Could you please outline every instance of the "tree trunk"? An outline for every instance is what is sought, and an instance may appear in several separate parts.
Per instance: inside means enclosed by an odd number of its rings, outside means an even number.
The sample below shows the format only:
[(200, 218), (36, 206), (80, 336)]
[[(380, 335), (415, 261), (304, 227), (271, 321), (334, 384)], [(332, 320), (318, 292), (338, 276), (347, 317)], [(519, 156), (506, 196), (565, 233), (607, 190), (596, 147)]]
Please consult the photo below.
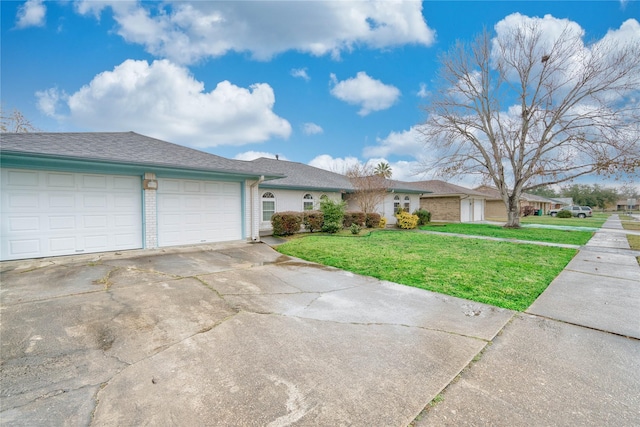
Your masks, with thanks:
[(514, 195), (510, 196), (508, 200), (507, 209), (507, 213), (508, 217), (507, 222), (504, 227), (507, 228), (520, 228), (519, 213), (518, 198), (516, 198), (514, 193)]

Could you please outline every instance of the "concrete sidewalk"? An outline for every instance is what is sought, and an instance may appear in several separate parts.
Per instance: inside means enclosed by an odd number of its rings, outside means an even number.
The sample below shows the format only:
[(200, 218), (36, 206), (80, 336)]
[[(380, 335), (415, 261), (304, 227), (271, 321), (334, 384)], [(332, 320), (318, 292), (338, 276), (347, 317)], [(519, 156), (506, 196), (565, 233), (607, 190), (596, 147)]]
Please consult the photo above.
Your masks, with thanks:
[[(640, 268), (628, 245), (617, 215), (613, 215), (525, 313), (516, 315), (487, 348), (479, 361), (471, 364), (441, 395), (441, 402), (425, 410), (414, 422), (414, 426), (526, 426), (537, 425), (573, 426), (580, 425), (618, 426), (637, 426), (640, 414)], [(602, 250), (610, 250), (618, 253), (607, 253)]]

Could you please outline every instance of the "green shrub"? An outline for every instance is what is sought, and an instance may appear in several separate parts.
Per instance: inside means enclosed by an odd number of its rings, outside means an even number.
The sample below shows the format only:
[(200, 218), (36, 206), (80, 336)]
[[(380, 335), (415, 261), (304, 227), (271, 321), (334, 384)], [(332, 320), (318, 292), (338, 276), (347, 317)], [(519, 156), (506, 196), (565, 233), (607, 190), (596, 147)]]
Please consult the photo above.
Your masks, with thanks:
[(397, 227), (404, 229), (413, 229), (417, 227), (419, 219), (418, 215), (414, 215), (403, 211), (396, 214), (397, 222)]
[(342, 229), (346, 204), (344, 201), (337, 202), (327, 198), (320, 200), (320, 208), (324, 217), (324, 222), (322, 227), (322, 231), (330, 233), (335, 233)]
[(430, 222), (431, 214), (429, 211), (422, 209), (418, 209), (412, 213), (417, 216), (418, 216), (419, 219), (418, 224), (419, 226), (423, 225), (427, 225)]
[(302, 222), (302, 217), (301, 213), (297, 212), (288, 211), (286, 212), (275, 213), (272, 217), (271, 220), (273, 230), (273, 234), (281, 236), (291, 235), (299, 232)]
[(572, 217), (572, 213), (570, 211), (566, 210), (561, 210), (556, 214), (557, 218), (570, 218)]
[(341, 223), (333, 222), (325, 222), (322, 227), (322, 231), (328, 233), (332, 234), (336, 233), (342, 229), (343, 228)]
[(324, 216), (322, 212), (317, 210), (310, 211), (303, 211), (303, 222), (305, 229), (309, 231), (309, 232), (318, 231), (322, 229), (322, 225), (324, 221)]
[(362, 227), (355, 223), (353, 223), (352, 225), (351, 223), (350, 229), (351, 233), (355, 235), (360, 233)]
[[(384, 227), (384, 225), (380, 225), (382, 219), (380, 214), (373, 212), (375, 213), (367, 213), (366, 215), (365, 222), (365, 226), (368, 228), (373, 228)], [(386, 218), (385, 220), (385, 226), (386, 224)]]
[(347, 211), (344, 215), (343, 226), (348, 229), (353, 223), (361, 227), (365, 224), (365, 220), (366, 216), (364, 212), (356, 211)]

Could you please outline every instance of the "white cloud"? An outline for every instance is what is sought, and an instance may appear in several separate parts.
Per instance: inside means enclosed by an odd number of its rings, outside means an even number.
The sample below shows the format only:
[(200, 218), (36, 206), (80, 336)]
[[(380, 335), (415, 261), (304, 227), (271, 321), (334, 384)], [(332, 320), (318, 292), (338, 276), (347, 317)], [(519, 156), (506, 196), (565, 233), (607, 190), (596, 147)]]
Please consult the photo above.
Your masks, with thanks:
[[(292, 131), (289, 122), (273, 113), (275, 94), (268, 84), (258, 83), (246, 88), (237, 87), (228, 81), (222, 81), (211, 91), (205, 92), (203, 83), (194, 79), (187, 69), (176, 65), (167, 60), (159, 60), (149, 64), (145, 61), (127, 60), (110, 71), (106, 71), (95, 76), (92, 81), (65, 99), (69, 110), (68, 120), (89, 129), (105, 131), (110, 130), (132, 130), (163, 139), (201, 148), (222, 145), (238, 145), (265, 141), (273, 137), (287, 138)], [(57, 112), (50, 107), (53, 101), (60, 101), (52, 90), (40, 92), (39, 104), (43, 112), (54, 116)]]
[(420, 83), (420, 88), (418, 92), (417, 91), (417, 96), (420, 98), (427, 98), (429, 95), (430, 97), (430, 92), (427, 90), (426, 85), (425, 83)]
[(331, 155), (324, 154), (317, 156), (308, 163), (311, 166), (337, 173), (344, 174), (348, 169), (354, 165), (361, 163), (359, 159), (355, 157), (337, 158), (333, 158)]
[(224, 55), (230, 51), (241, 52), (250, 52), (255, 59), (266, 60), (280, 53), (293, 50), (320, 56), (328, 54), (337, 59), (342, 52), (349, 52), (356, 46), (364, 46), (372, 48), (386, 48), (408, 44), (431, 45), (434, 41), (434, 31), (428, 27), (422, 14), (422, 3), (418, 1), (381, 1), (341, 1), (291, 2), (243, 1), (227, 2), (207, 1), (123, 2), (109, 1), (96, 3), (82, 0), (75, 8), (79, 13), (99, 16), (104, 8), (111, 7), (118, 25), (117, 31), (126, 41), (143, 45), (147, 51), (154, 55), (168, 58), (175, 62), (192, 63), (204, 58)]
[(391, 179), (402, 181), (417, 181), (425, 179), (421, 173), (421, 165), (419, 161), (403, 161), (389, 162), (385, 157), (375, 158), (370, 158), (364, 161), (355, 157), (335, 158), (327, 154), (317, 156), (308, 163), (311, 167), (312, 166), (333, 172), (343, 174), (355, 165), (363, 166), (368, 165), (373, 167), (382, 161), (389, 164), (392, 171), (392, 175)]
[(24, 28), (34, 26), (45, 26), (46, 7), (43, 2), (43, 0), (27, 0), (25, 4), (19, 7), (17, 14), (17, 22), (16, 24), (17, 28)]
[(394, 86), (385, 84), (378, 80), (373, 79), (364, 72), (357, 72), (356, 77), (341, 81), (338, 81), (334, 73), (330, 75), (331, 80), (334, 85), (330, 92), (334, 97), (353, 105), (360, 105), (359, 115), (364, 116), (374, 111), (384, 110), (390, 108), (397, 100), (400, 96), (400, 90)]
[(46, 115), (52, 117), (57, 118), (61, 118), (57, 111), (63, 101), (68, 99), (68, 95), (57, 88), (52, 88), (42, 91), (37, 91), (35, 94), (38, 101), (37, 104), (37, 108)]
[(300, 78), (301, 78), (306, 81), (309, 81), (310, 79), (309, 75), (307, 74), (307, 70), (306, 68), (302, 68), (300, 69), (293, 69), (289, 72), (293, 77)]
[(421, 157), (423, 151), (424, 141), (424, 137), (418, 130), (418, 126), (413, 126), (409, 130), (398, 132), (391, 131), (385, 138), (376, 138), (377, 145), (373, 146), (368, 146), (364, 148), (363, 153), (364, 157), (383, 157), (391, 155), (408, 155), (417, 158)]
[(302, 129), (303, 133), (307, 135), (322, 134), (323, 132), (323, 128), (318, 125), (314, 123), (308, 122), (310, 123), (304, 123), (302, 127)]
[[(276, 154), (268, 152), (252, 151), (245, 152), (239, 153), (233, 159), (240, 160), (251, 161), (262, 157), (267, 158), (274, 159), (276, 158)], [(289, 160), (285, 156), (279, 155), (278, 156), (280, 160)]]

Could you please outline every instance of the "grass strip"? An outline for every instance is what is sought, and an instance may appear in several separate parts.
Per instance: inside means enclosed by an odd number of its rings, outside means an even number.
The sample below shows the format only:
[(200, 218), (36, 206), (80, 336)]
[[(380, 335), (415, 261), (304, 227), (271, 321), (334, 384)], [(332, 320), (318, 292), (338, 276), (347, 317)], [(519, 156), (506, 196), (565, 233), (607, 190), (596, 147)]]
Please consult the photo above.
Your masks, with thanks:
[(453, 233), (491, 237), (544, 242), (580, 245), (586, 244), (594, 233), (589, 231), (563, 230), (539, 228), (529, 228), (509, 229), (498, 225), (482, 224), (454, 223), (449, 223), (445, 224), (430, 224), (419, 228), (423, 230), (433, 231), (447, 233)]
[(293, 239), (277, 248), (281, 253), (314, 262), (389, 281), (518, 311), (527, 309), (562, 270), (578, 251), (571, 249), (473, 239), (462, 239), (451, 236), (398, 231), (372, 232), (368, 237), (347, 237), (310, 235)]
[(559, 225), (560, 226), (574, 226), (587, 227), (600, 228), (608, 218), (609, 214), (594, 213), (592, 217), (582, 218), (573, 217), (571, 218), (559, 218), (548, 215), (540, 216), (529, 216), (520, 218), (520, 224), (526, 224)]

